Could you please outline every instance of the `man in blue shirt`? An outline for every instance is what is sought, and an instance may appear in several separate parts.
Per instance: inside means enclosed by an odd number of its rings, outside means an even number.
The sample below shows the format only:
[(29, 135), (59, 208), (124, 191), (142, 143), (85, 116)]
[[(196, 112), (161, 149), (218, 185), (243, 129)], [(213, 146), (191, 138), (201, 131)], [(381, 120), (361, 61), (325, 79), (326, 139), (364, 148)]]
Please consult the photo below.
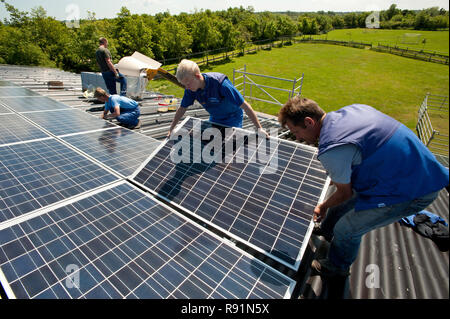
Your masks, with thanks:
[(185, 88), (185, 90), (181, 105), (176, 112), (168, 133), (169, 136), (190, 105), (196, 100), (207, 110), (210, 115), (210, 121), (226, 126), (235, 127), (242, 127), (243, 115), (244, 110), (257, 129), (263, 132), (267, 135), (263, 130), (255, 113), (251, 106), (242, 96), (238, 90), (234, 87), (229, 79), (223, 74), (214, 72), (206, 73), (201, 73), (199, 67), (194, 61), (183, 59), (178, 66), (176, 76), (178, 80)]
[[(140, 128), (141, 122), (139, 119), (140, 113), (140, 109), (137, 102), (133, 100), (123, 96), (115, 95), (110, 95), (106, 93), (103, 89), (97, 88), (94, 94), (94, 97), (101, 101), (105, 103), (104, 110), (100, 117), (103, 119), (111, 119), (115, 118), (121, 125), (131, 129), (136, 129)], [(109, 111), (112, 114), (108, 114)]]
[(367, 105), (355, 104), (345, 107), (333, 112), (325, 113), (314, 101), (297, 96), (286, 103), (279, 113), (279, 121), (283, 127), (287, 127), (298, 139), (311, 143), (318, 143), (318, 156), (336, 188), (335, 192), (327, 199), (314, 208), (314, 221), (322, 221), (320, 227), (321, 233), (331, 243), (327, 258), (313, 261), (312, 267), (315, 272), (324, 276), (347, 276), (350, 268), (357, 256), (362, 236), (371, 230), (382, 227), (423, 210), (437, 197), (440, 190), (449, 185), (449, 170), (441, 165), (414, 133), (401, 123)]

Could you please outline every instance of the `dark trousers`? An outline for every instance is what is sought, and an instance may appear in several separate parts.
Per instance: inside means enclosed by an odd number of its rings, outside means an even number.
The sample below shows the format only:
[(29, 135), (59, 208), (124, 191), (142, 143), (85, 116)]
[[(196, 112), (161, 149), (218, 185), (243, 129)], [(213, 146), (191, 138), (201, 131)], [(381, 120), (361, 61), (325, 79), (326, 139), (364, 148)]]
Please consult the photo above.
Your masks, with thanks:
[(102, 76), (104, 80), (110, 95), (118, 94), (117, 93), (116, 86), (116, 82), (120, 82), (120, 95), (122, 96), (126, 96), (127, 86), (127, 81), (124, 75), (120, 73), (118, 78), (116, 78), (114, 72), (110, 71), (106, 72), (102, 72)]

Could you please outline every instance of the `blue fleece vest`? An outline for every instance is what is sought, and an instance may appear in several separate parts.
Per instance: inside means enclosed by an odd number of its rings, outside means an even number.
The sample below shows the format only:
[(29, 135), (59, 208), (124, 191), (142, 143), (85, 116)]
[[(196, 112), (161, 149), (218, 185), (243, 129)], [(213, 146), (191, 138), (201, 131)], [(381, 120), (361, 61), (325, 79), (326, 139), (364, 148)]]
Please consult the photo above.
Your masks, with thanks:
[(441, 189), (449, 184), (449, 171), (439, 163), (431, 153), (412, 131), (399, 122), (367, 105), (355, 104), (327, 114), (322, 124), (319, 142), (319, 156), (333, 147), (346, 144), (354, 144), (360, 148), (362, 155), (362, 163), (352, 167), (352, 187), (357, 191), (358, 195), (355, 207), (356, 211), (380, 207), (384, 207), (411, 200)]

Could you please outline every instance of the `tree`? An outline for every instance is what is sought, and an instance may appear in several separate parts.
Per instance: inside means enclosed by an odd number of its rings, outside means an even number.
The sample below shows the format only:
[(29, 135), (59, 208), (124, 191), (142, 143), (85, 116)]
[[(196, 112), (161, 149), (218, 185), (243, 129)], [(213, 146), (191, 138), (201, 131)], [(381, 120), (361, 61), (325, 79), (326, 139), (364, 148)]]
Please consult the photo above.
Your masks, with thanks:
[(189, 34), (186, 26), (180, 23), (173, 17), (167, 17), (162, 20), (161, 24), (160, 33), (160, 42), (162, 47), (163, 53), (163, 57), (167, 58), (172, 57), (178, 57), (186, 54), (191, 52), (192, 38)]
[(152, 31), (144, 22), (144, 18), (139, 15), (131, 15), (130, 11), (126, 7), (122, 7), (120, 12), (114, 22), (115, 22), (113, 29), (113, 36), (115, 40), (115, 44), (117, 47), (117, 53), (119, 58), (131, 55), (136, 51), (153, 58), (154, 56), (151, 48), (152, 46)]
[(393, 17), (398, 14), (401, 14), (401, 10), (397, 9), (397, 5), (396, 4), (392, 4), (386, 12), (386, 18), (387, 20), (391, 20), (392, 18)]
[(193, 52), (199, 52), (209, 50), (217, 47), (217, 46), (221, 41), (221, 36), (213, 23), (212, 18), (203, 13), (196, 14), (199, 18), (194, 26), (192, 30), (193, 44)]

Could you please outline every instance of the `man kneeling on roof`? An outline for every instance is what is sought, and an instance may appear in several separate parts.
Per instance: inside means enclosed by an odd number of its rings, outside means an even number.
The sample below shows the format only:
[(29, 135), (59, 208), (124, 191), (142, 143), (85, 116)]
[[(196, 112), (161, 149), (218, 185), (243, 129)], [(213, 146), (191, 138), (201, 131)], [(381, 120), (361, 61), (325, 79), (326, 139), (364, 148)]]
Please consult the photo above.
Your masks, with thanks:
[[(137, 102), (131, 99), (124, 96), (114, 95), (110, 95), (106, 93), (106, 91), (100, 88), (97, 88), (93, 96), (105, 104), (104, 111), (99, 117), (106, 120), (115, 118), (121, 125), (130, 129), (135, 129), (140, 128), (141, 122), (139, 119), (140, 114), (140, 110), (139, 106)], [(108, 114), (109, 111), (112, 114)]]

